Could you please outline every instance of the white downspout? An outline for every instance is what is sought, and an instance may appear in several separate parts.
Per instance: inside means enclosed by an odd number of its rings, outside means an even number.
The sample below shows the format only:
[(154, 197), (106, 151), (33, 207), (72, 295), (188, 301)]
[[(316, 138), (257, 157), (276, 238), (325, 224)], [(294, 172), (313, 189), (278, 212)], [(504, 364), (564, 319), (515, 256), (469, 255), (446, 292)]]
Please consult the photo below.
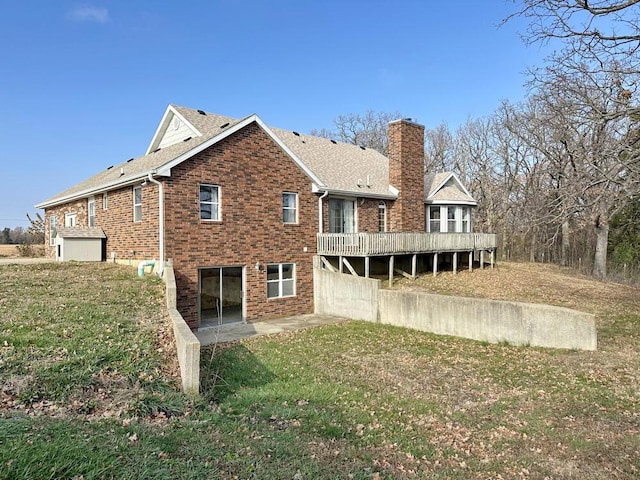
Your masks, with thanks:
[(330, 191), (326, 190), (323, 194), (323, 195), (319, 197), (319, 233), (323, 233), (323, 199), (326, 198)]
[(157, 184), (159, 189), (159, 217), (158, 215), (159, 223), (159, 257), (160, 255), (159, 264), (158, 275), (162, 277), (163, 273), (165, 264), (164, 231), (164, 197), (163, 184), (153, 178), (153, 174), (151, 171), (148, 175), (148, 180), (153, 183)]

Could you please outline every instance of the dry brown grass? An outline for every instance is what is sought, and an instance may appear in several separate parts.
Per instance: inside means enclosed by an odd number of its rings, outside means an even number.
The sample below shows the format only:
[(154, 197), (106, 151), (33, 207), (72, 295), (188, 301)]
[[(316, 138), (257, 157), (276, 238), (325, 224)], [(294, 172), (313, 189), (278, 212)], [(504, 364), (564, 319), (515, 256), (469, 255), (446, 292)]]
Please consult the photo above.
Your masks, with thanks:
[(10, 258), (17, 257), (19, 256), (18, 251), (16, 247), (16, 245), (6, 245), (2, 244), (1, 246), (0, 244), (0, 258), (6, 257)]
[(573, 270), (549, 264), (515, 263), (501, 263), (494, 269), (475, 270), (471, 273), (465, 270), (454, 275), (452, 272), (440, 272), (436, 278), (429, 274), (421, 275), (417, 280), (401, 279), (395, 283), (393, 288), (426, 291), (435, 293), (535, 303), (542, 303), (576, 309), (599, 315), (607, 314), (613, 307), (620, 314), (619, 307), (630, 307), (635, 311), (640, 310), (640, 291), (637, 287), (609, 282), (601, 282), (587, 276), (578, 274)]

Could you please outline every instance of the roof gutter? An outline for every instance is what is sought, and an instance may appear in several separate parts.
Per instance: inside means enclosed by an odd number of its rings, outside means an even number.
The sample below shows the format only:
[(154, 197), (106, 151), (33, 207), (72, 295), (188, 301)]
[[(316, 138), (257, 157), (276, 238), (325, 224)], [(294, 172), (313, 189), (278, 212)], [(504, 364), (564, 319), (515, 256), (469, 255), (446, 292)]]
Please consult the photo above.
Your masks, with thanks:
[(117, 188), (135, 184), (147, 178), (148, 173), (139, 174), (133, 177), (129, 177), (125, 180), (120, 180), (89, 189), (84, 190), (67, 196), (56, 198), (52, 200), (43, 202), (35, 205), (35, 208), (43, 209), (55, 206), (79, 199), (85, 198), (89, 196), (105, 192)]

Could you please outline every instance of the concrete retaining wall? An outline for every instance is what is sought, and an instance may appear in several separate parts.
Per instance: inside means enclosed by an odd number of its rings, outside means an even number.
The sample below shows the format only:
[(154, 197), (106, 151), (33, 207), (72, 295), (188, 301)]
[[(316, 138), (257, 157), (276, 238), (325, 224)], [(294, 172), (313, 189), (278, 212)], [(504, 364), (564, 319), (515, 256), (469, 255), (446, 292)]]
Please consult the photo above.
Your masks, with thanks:
[(429, 294), (425, 293), (382, 290), (379, 293), (379, 319), (381, 323), (407, 327), (439, 334), (456, 336), (494, 343), (503, 342), (518, 345), (588, 350), (597, 350), (597, 339), (594, 316), (589, 314), (565, 308), (539, 304), (532, 304)]
[(314, 268), (315, 306), (316, 313), (325, 314), (406, 327), (438, 334), (449, 335), (494, 343), (503, 342), (518, 345), (588, 350), (596, 350), (597, 338), (594, 315), (554, 306), (489, 300), (380, 289), (380, 281)]
[(377, 321), (378, 315), (378, 293), (380, 289), (380, 281), (349, 275), (333, 273), (326, 270), (314, 268), (314, 301), (316, 314), (336, 316), (358, 320)]
[(177, 292), (173, 267), (167, 266), (164, 270), (163, 276), (166, 286), (166, 298), (167, 308), (172, 321), (182, 382), (182, 388), (185, 393), (195, 394), (199, 394), (200, 376), (200, 343), (183, 318), (176, 308), (176, 300)]

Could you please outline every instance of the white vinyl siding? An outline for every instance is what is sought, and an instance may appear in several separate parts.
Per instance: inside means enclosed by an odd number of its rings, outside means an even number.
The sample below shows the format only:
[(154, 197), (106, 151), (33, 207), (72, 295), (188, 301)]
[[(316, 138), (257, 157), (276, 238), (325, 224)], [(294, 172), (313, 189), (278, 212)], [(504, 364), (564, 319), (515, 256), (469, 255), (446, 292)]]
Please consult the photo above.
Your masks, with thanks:
[(282, 197), (283, 219), (283, 223), (295, 224), (298, 223), (298, 194), (289, 192), (283, 192)]
[(133, 188), (133, 221), (138, 222), (142, 221), (142, 187), (138, 186)]
[(267, 298), (279, 298), (295, 296), (295, 265), (292, 263), (282, 263), (278, 264), (271, 264), (267, 265)]
[(215, 185), (209, 185), (205, 184), (199, 186), (199, 205), (200, 219), (210, 221), (219, 221), (221, 218), (220, 187)]
[(180, 142), (190, 137), (196, 137), (197, 135), (188, 127), (186, 123), (174, 116), (170, 122), (163, 137), (160, 141), (157, 148), (164, 148)]

